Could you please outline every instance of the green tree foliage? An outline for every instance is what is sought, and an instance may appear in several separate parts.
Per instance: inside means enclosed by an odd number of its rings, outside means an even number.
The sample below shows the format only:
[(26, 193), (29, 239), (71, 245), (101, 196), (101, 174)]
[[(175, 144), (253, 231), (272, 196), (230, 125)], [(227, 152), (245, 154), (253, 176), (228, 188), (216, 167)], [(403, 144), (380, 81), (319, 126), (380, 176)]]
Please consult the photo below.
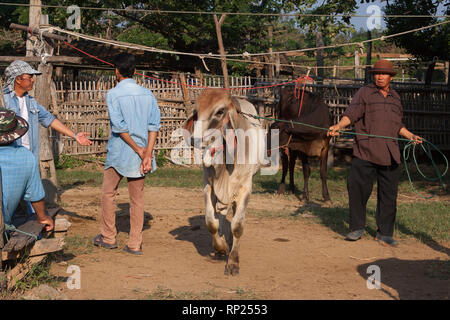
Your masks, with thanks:
[[(403, 35), (389, 39), (398, 46), (406, 49), (407, 52), (428, 61), (432, 60), (436, 57), (441, 60), (450, 60), (450, 52), (449, 48), (450, 34), (450, 23), (437, 27)], [(385, 15), (397, 15), (401, 14), (414, 15), (437, 15), (438, 5), (444, 2), (441, 0), (437, 1), (425, 0), (397, 0), (389, 2), (385, 9)], [(389, 34), (397, 33), (438, 23), (438, 19), (429, 17), (431, 18), (404, 18), (400, 19), (394, 18), (385, 18), (387, 29)], [(450, 6), (447, 6), (447, 15), (450, 15)]]

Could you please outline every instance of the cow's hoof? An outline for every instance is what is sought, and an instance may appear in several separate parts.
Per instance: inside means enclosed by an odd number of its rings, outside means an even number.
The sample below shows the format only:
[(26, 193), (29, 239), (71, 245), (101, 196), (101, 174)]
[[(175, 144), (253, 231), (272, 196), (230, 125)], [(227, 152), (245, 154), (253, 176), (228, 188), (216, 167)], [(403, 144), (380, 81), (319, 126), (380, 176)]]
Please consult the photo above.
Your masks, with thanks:
[(217, 242), (215, 242), (213, 240), (213, 246), (215, 250), (216, 253), (223, 255), (228, 255), (229, 251), (229, 247), (226, 241), (224, 236), (221, 236)]
[(224, 274), (228, 276), (228, 275), (237, 276), (239, 273), (239, 266), (235, 264), (228, 264), (225, 266), (225, 270)]
[(285, 185), (283, 184), (282, 183), (279, 187), (279, 188), (277, 193), (280, 194), (285, 194), (286, 190), (285, 189)]
[(331, 200), (326, 200), (324, 203), (323, 207), (329, 208), (333, 206), (331, 205), (333, 205)]

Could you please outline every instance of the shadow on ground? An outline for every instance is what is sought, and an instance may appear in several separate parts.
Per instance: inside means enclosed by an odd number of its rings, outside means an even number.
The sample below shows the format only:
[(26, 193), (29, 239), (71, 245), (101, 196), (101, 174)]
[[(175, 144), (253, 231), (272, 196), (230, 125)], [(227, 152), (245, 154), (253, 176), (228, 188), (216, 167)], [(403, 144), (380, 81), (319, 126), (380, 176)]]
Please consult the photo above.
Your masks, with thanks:
[[(129, 203), (121, 203), (116, 205), (119, 209), (116, 213), (116, 228), (118, 233), (123, 232), (129, 234), (130, 230), (130, 207)], [(151, 228), (149, 221), (153, 220), (153, 216), (149, 213), (148, 212), (144, 212), (144, 216), (143, 231)]]
[[(212, 244), (212, 238), (209, 231), (206, 227), (204, 215), (196, 215), (188, 218), (189, 224), (188, 226), (182, 226), (173, 230), (169, 232), (176, 240), (185, 241), (191, 242), (194, 246), (200, 255), (206, 257), (214, 259), (212, 260), (224, 261), (228, 258), (223, 255), (215, 255), (215, 251)], [(223, 229), (225, 234), (227, 235), (226, 238), (231, 251), (232, 243), (230, 227), (230, 223), (227, 219), (223, 219), (224, 224)]]
[(380, 283), (379, 289), (392, 299), (398, 299), (385, 289), (387, 286), (397, 291), (399, 300), (426, 300), (430, 299), (443, 300), (448, 300), (450, 297), (450, 260), (443, 261), (439, 260), (402, 260), (395, 258), (388, 259), (383, 259), (360, 265), (357, 268), (358, 273), (369, 282), (373, 284), (376, 273), (371, 269), (367, 270), (371, 266), (379, 266)]

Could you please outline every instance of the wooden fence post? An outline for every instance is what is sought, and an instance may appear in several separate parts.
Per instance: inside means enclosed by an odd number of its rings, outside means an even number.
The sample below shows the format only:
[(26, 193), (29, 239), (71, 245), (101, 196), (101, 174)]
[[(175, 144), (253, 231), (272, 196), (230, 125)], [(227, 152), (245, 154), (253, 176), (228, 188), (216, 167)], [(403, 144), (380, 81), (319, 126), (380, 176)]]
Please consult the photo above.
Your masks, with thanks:
[(187, 84), (185, 76), (183, 73), (180, 73), (179, 76), (181, 84), (182, 93), (185, 106), (187, 115), (188, 114), (190, 114), (192, 110), (191, 109), (191, 105), (189, 92), (187, 88)]
[[(56, 171), (51, 144), (49, 138), (49, 129), (39, 126), (39, 149), (40, 151), (39, 158), (41, 176), (46, 194), (46, 205), (54, 205), (56, 202), (58, 184), (56, 175)], [(51, 79), (53, 68), (51, 64), (44, 65), (43, 63), (39, 63), (38, 71), (42, 72), (42, 75), (36, 78), (35, 87), (35, 93), (36, 99), (39, 103), (47, 108), (52, 104), (51, 94), (49, 88), (51, 88)], [(48, 169), (50, 172), (50, 178), (47, 173)]]

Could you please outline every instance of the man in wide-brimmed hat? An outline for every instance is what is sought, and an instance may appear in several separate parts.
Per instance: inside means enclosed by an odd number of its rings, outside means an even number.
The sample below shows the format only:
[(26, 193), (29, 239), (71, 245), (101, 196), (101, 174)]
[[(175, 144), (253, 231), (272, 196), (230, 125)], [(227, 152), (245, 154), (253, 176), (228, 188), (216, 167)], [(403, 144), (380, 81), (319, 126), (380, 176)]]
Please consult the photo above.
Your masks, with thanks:
[[(360, 135), (355, 135), (353, 147), (353, 158), (347, 182), (350, 214), (349, 224), (351, 232), (347, 234), (346, 239), (352, 241), (358, 240), (364, 235), (367, 202), (372, 191), (373, 183), (373, 173), (377, 174), (377, 198), (376, 221), (378, 229), (375, 239), (382, 244), (395, 246), (399, 243), (392, 238), (396, 214), (396, 205), (399, 177), (400, 152), (397, 140)], [(391, 62), (386, 60), (378, 60), (370, 71), (374, 77), (374, 82), (359, 89), (344, 113), (339, 123), (330, 127), (329, 135), (334, 136), (339, 135), (339, 131), (353, 124), (356, 133), (392, 137), (396, 138), (400, 135), (416, 143), (421, 143), (422, 139), (406, 129), (402, 121), (403, 114), (400, 97), (396, 91), (391, 88), (390, 83), (396, 73)]]
[(22, 117), (18, 116), (11, 110), (0, 108), (0, 160), (2, 209), (3, 219), (5, 224), (11, 224), (14, 216), (21, 200), (30, 201), (36, 213), (38, 222), (46, 226), (47, 231), (53, 229), (54, 224), (52, 219), (46, 215), (44, 201), (45, 194), (39, 173), (37, 162), (35, 158), (31, 152), (22, 146), (20, 146), (15, 142), (25, 135), (29, 128), (28, 124)]
[(57, 119), (33, 98), (28, 92), (33, 89), (35, 79), (35, 75), (39, 75), (42, 73), (32, 68), (28, 63), (20, 60), (16, 60), (9, 65), (5, 70), (6, 84), (3, 88), (6, 108), (12, 110), (18, 115), (22, 117), (30, 124), (30, 131), (22, 137), (17, 143), (24, 146), (32, 152), (37, 159), (39, 159), (39, 132), (38, 122), (45, 127), (50, 127), (62, 134), (74, 138), (80, 145), (89, 145), (93, 143), (87, 138), (88, 132), (81, 132), (77, 133), (65, 126), (62, 122)]

